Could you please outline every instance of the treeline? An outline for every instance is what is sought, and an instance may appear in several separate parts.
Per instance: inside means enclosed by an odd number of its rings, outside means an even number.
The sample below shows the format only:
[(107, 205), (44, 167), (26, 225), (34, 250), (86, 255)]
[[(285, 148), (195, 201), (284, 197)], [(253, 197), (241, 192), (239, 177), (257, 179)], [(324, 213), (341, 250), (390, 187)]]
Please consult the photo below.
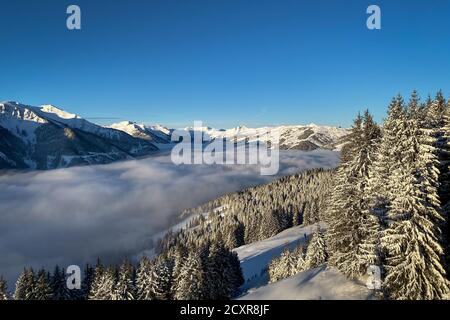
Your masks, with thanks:
[(323, 213), (332, 189), (333, 170), (315, 169), (291, 176), (287, 176), (267, 184), (250, 188), (240, 192), (229, 194), (194, 209), (188, 210), (184, 215), (197, 215), (186, 228), (173, 233), (169, 232), (157, 246), (157, 252), (163, 252), (179, 244), (188, 243), (198, 244), (207, 241), (215, 242), (218, 238), (222, 240), (227, 248), (233, 249), (243, 245), (269, 238), (288, 228), (302, 224), (307, 225), (323, 220)]
[(375, 123), (369, 112), (357, 117), (342, 153), (342, 161), (336, 175), (335, 185), (326, 219), (328, 223), (327, 246), (331, 256), (329, 263), (351, 278), (363, 276), (371, 265), (381, 266), (383, 279), (383, 293), (389, 299), (448, 299), (449, 284), (445, 269), (448, 264), (448, 251), (446, 264), (444, 257), (444, 246), (448, 249), (449, 179), (449, 166), (450, 108), (440, 91), (434, 99), (429, 98), (425, 103), (420, 103), (418, 93), (414, 92), (407, 104), (399, 94), (390, 104), (387, 117), (382, 128)]
[(196, 247), (176, 246), (152, 260), (144, 256), (137, 267), (127, 261), (123, 262), (120, 266), (106, 266), (99, 260), (95, 266), (86, 265), (80, 289), (68, 290), (66, 272), (57, 266), (52, 274), (43, 269), (36, 273), (33, 269), (25, 269), (18, 278), (14, 295), (10, 297), (7, 291), (6, 282), (0, 278), (0, 300), (11, 298), (19, 300), (167, 300), (171, 299), (184, 300), (229, 299), (239, 294), (239, 288), (244, 282), (240, 265), (237, 255), (226, 248), (221, 241), (217, 241)]

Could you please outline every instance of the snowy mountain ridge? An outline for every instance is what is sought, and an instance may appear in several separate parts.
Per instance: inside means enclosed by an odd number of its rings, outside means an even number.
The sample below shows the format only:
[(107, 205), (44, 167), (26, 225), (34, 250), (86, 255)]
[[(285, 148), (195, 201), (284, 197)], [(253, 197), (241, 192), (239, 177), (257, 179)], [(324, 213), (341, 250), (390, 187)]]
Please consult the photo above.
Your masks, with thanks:
[(170, 138), (171, 130), (165, 127), (158, 125), (148, 126), (144, 124), (138, 124), (134, 122), (128, 121), (124, 121), (117, 123), (106, 126), (106, 128), (110, 128), (122, 131), (134, 137), (150, 141), (157, 143), (170, 143)]
[[(97, 125), (79, 116), (52, 105), (31, 106), (11, 101), (0, 103), (0, 168), (27, 169), (51, 169), (81, 165), (101, 164), (148, 155), (157, 150), (167, 150), (172, 147), (171, 137), (172, 129), (159, 125), (148, 125), (125, 121), (106, 126)], [(319, 149), (339, 150), (342, 145), (342, 138), (349, 133), (347, 129), (310, 124), (308, 125), (264, 127), (258, 128), (250, 128), (243, 126), (225, 130), (207, 127), (199, 128), (184, 128), (191, 133), (195, 130), (202, 132), (204, 141), (212, 141), (216, 139), (233, 139), (237, 136), (238, 141), (248, 140), (266, 143), (273, 140), (274, 136), (279, 137), (278, 148), (285, 150), (297, 149), (307, 151)]]
[(135, 138), (119, 130), (103, 127), (90, 122), (74, 114), (67, 112), (52, 105), (45, 105), (36, 107), (13, 102), (0, 103), (0, 168), (29, 169), (50, 169), (80, 165), (101, 164), (146, 155), (158, 150), (151, 142)]
[[(216, 139), (233, 139), (236, 137), (238, 142), (246, 140), (250, 142), (258, 141), (264, 143), (271, 141), (275, 141), (273, 137), (279, 137), (278, 147), (283, 150), (302, 150), (307, 151), (319, 149), (340, 150), (343, 144), (342, 140), (348, 133), (348, 129), (328, 126), (320, 126), (312, 123), (307, 125), (287, 125), (266, 127), (252, 128), (241, 126), (229, 129), (217, 129), (209, 127), (187, 127), (183, 129), (192, 133), (199, 132), (203, 135), (203, 141), (212, 141)], [(165, 127), (157, 126), (148, 126), (127, 121), (109, 125), (108, 127), (121, 130), (135, 137), (151, 140), (159, 138), (157, 142), (170, 142), (170, 135), (173, 130)]]

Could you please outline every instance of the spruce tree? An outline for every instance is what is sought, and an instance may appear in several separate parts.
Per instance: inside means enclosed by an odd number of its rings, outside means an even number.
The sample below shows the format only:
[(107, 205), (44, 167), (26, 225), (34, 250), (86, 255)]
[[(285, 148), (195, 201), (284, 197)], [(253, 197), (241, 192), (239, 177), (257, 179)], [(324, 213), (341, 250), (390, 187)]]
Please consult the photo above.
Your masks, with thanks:
[(137, 271), (136, 279), (136, 283), (137, 299), (142, 300), (151, 300), (156, 299), (151, 289), (150, 283), (153, 272), (153, 265), (147, 257), (143, 256), (140, 260), (139, 265)]
[(384, 288), (388, 297), (394, 299), (441, 299), (446, 297), (449, 289), (442, 263), (443, 250), (439, 242), (441, 238), (439, 226), (442, 221), (438, 192), (439, 163), (435, 153), (433, 132), (423, 127), (418, 113), (413, 111), (401, 124), (401, 133), (394, 148), (401, 151), (401, 164), (393, 170), (389, 186), (392, 191), (391, 200), (386, 222), (387, 226), (382, 235), (382, 245), (385, 256), (384, 266), (385, 270)]
[(443, 209), (443, 215), (446, 221), (444, 228), (444, 236), (446, 244), (446, 257), (447, 277), (450, 278), (450, 98), (444, 115), (444, 120), (443, 137), (445, 141), (445, 147), (442, 148), (441, 159), (441, 174), (440, 179), (441, 183), (440, 190), (441, 201)]
[(9, 298), (7, 290), (7, 284), (5, 279), (1, 276), (0, 277), (0, 301), (3, 300), (9, 300)]
[(78, 298), (84, 300), (88, 299), (91, 290), (92, 284), (95, 274), (95, 270), (91, 265), (87, 264), (86, 265), (84, 271), (84, 275), (81, 286), (81, 290), (80, 294)]
[(164, 259), (158, 259), (156, 262), (152, 271), (152, 275), (150, 278), (150, 288), (151, 295), (154, 299), (159, 300), (171, 300), (172, 276), (172, 272), (170, 264), (168, 260)]
[(93, 283), (89, 297), (90, 300), (112, 300), (114, 296), (114, 290), (116, 282), (116, 272), (114, 267), (110, 265), (106, 270), (102, 270), (100, 273), (96, 271)]
[(304, 262), (304, 269), (306, 270), (315, 268), (320, 266), (327, 262), (327, 255), (325, 241), (323, 232), (318, 228), (317, 228), (312, 237), (307, 248), (306, 255)]
[(200, 253), (196, 250), (192, 250), (189, 254), (174, 282), (175, 289), (174, 292), (174, 299), (181, 300), (200, 300), (205, 299), (205, 275), (202, 263)]
[(188, 255), (187, 250), (183, 245), (177, 245), (173, 251), (174, 251), (173, 256), (173, 265), (172, 278), (175, 280), (172, 282), (171, 295), (175, 297), (177, 283), (176, 279), (178, 278)]
[(287, 278), (295, 274), (297, 270), (298, 264), (298, 258), (287, 248), (281, 253), (280, 257), (276, 258), (272, 260), (269, 266), (269, 282), (276, 282), (283, 279)]
[(35, 289), (33, 295), (33, 300), (51, 300), (53, 296), (52, 288), (50, 284), (50, 277), (48, 273), (43, 269), (41, 269), (38, 273), (36, 279)]
[(65, 274), (64, 269), (60, 269), (59, 266), (56, 266), (51, 279), (51, 286), (53, 294), (53, 300), (71, 300), (72, 297), (67, 287), (66, 278)]
[(121, 265), (118, 272), (118, 277), (116, 285), (115, 284), (112, 300), (134, 300), (136, 295), (136, 291), (134, 277), (134, 268), (128, 261), (124, 261)]
[(295, 258), (295, 269), (294, 274), (300, 273), (306, 269), (305, 256), (306, 255), (304, 247), (302, 245), (298, 245), (300, 246), (297, 246), (293, 253), (293, 255)]
[(403, 99), (400, 95), (394, 98), (389, 106), (387, 119), (384, 122), (381, 141), (375, 155), (375, 159), (369, 171), (370, 180), (367, 194), (371, 197), (368, 199), (370, 208), (374, 215), (378, 216), (382, 223), (387, 212), (392, 196), (395, 191), (390, 186), (390, 182), (393, 170), (401, 165), (402, 159), (402, 150), (398, 143), (399, 139), (402, 139), (402, 124), (406, 117)]
[(354, 278), (365, 274), (367, 269), (370, 265), (378, 263), (378, 234), (379, 224), (378, 219), (369, 209), (369, 204), (367, 200), (367, 193), (370, 187), (370, 168), (374, 160), (375, 148), (380, 137), (380, 130), (367, 111), (362, 118), (359, 114), (356, 119), (349, 135), (347, 147), (343, 152), (341, 165), (338, 169), (335, 181), (335, 189), (331, 199), (331, 207), (327, 218), (329, 225), (327, 241), (331, 253), (330, 264), (348, 276)]
[(35, 276), (34, 272), (32, 268), (28, 269), (24, 269), (24, 270), (20, 275), (16, 283), (16, 289), (14, 295), (14, 299), (17, 300), (34, 300), (35, 284)]
[(100, 260), (98, 259), (94, 274), (94, 277), (92, 281), (91, 289), (89, 295), (89, 300), (111, 300), (113, 296), (114, 288), (116, 280), (115, 277), (116, 276), (115, 271), (113, 267), (108, 267), (106, 270)]
[(212, 244), (212, 245), (209, 251), (209, 255), (206, 264), (206, 295), (208, 299), (231, 299), (239, 290), (239, 286), (243, 284), (244, 280), (237, 255), (226, 248), (220, 238)]

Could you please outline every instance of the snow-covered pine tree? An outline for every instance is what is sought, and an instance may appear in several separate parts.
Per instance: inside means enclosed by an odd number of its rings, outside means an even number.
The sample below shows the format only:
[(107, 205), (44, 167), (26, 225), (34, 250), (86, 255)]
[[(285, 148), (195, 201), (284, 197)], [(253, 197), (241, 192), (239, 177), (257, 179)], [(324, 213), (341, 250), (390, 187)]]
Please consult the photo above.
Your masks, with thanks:
[(155, 299), (152, 291), (150, 285), (152, 275), (152, 271), (153, 267), (152, 263), (147, 257), (143, 256), (140, 260), (139, 265), (137, 271), (136, 279), (136, 283), (137, 299), (142, 300), (151, 300)]
[(273, 259), (269, 266), (268, 272), (269, 274), (269, 282), (276, 282), (283, 279), (287, 278), (296, 273), (297, 269), (297, 261), (298, 263), (297, 257), (293, 255), (293, 254), (289, 249), (285, 249), (280, 256), (280, 257)]
[(378, 257), (377, 249), (378, 235), (378, 219), (370, 212), (366, 194), (369, 187), (369, 175), (375, 152), (376, 143), (380, 137), (380, 131), (369, 113), (365, 112), (364, 117), (358, 116), (355, 121), (348, 138), (347, 146), (343, 152), (341, 164), (337, 171), (337, 175), (335, 179), (335, 189), (331, 201), (331, 207), (327, 218), (329, 226), (327, 237), (327, 244), (332, 254), (330, 258), (330, 265), (334, 266), (349, 277), (354, 278), (365, 274), (368, 267), (373, 264), (377, 263)]
[(238, 292), (239, 288), (243, 283), (244, 281), (238, 257), (224, 246), (223, 242), (220, 238), (215, 240), (209, 249), (209, 254), (207, 259), (205, 262), (205, 271), (206, 276), (205, 283), (205, 292), (207, 299), (211, 299), (215, 300), (220, 299), (230, 299)]
[(301, 245), (300, 245), (296, 247), (292, 254), (295, 258), (296, 262), (295, 266), (295, 270), (293, 274), (292, 275), (299, 273), (305, 270), (306, 270), (305, 261), (305, 257), (306, 253), (305, 252), (305, 248)]
[(114, 295), (114, 289), (116, 281), (116, 272), (114, 267), (111, 266), (101, 272), (97, 273), (97, 271), (94, 279), (93, 284), (89, 298), (91, 300), (112, 300)]
[(14, 299), (17, 300), (33, 300), (34, 298), (35, 284), (35, 276), (34, 272), (32, 268), (28, 269), (24, 269), (24, 270), (20, 275), (16, 283), (16, 287), (14, 295)]
[(150, 294), (154, 299), (159, 300), (171, 300), (172, 276), (172, 272), (170, 262), (165, 259), (158, 259), (155, 264), (152, 270), (152, 274), (149, 280), (149, 286)]
[(77, 299), (81, 299), (84, 300), (88, 299), (91, 289), (92, 284), (95, 274), (95, 270), (90, 264), (86, 264), (84, 271), (84, 275), (81, 286), (81, 291)]
[(134, 300), (136, 295), (136, 291), (134, 277), (135, 274), (133, 265), (128, 261), (124, 261), (119, 268), (117, 282), (115, 285), (112, 300)]
[(209, 250), (209, 254), (205, 265), (206, 269), (206, 281), (205, 292), (208, 299), (216, 300), (221, 299), (227, 299), (229, 291), (225, 273), (223, 252), (224, 248), (223, 242), (218, 238), (217, 241), (212, 244)]
[(100, 259), (98, 257), (97, 262), (97, 263), (94, 270), (94, 273), (92, 278), (90, 287), (89, 294), (86, 298), (91, 300), (98, 296), (98, 292), (100, 291), (102, 276), (105, 271), (104, 267)]
[(394, 299), (441, 299), (447, 296), (449, 290), (442, 262), (443, 250), (439, 242), (441, 237), (439, 225), (442, 221), (442, 217), (439, 211), (440, 205), (438, 195), (438, 163), (433, 145), (432, 132), (421, 127), (421, 121), (417, 112), (410, 112), (401, 125), (403, 135), (398, 135), (398, 140), (394, 148), (402, 150), (401, 154), (402, 164), (393, 170), (389, 186), (393, 192), (389, 210), (387, 214), (387, 227), (383, 232), (381, 241), (385, 258), (384, 266), (386, 274), (384, 281), (384, 289), (388, 297)]
[[(446, 238), (446, 242), (450, 245), (450, 228), (448, 225), (450, 211), (450, 171), (449, 167), (450, 161), (450, 146), (448, 143), (449, 136), (448, 129), (448, 119), (449, 115), (448, 106), (443, 94), (440, 90), (433, 101), (427, 105), (426, 121), (425, 121), (427, 129), (431, 130), (432, 134), (436, 139), (434, 144), (440, 165), (439, 166), (440, 173), (439, 180), (440, 185), (438, 191), (443, 210), (443, 216), (445, 220), (443, 229), (445, 230), (444, 237)], [(447, 263), (448, 268), (450, 272), (449, 262)], [(447, 256), (449, 255), (448, 250), (447, 251)]]
[(381, 138), (381, 132), (380, 127), (376, 124), (368, 110), (364, 112), (363, 135), (363, 139), (364, 143), (359, 154), (359, 158), (358, 163), (360, 164), (359, 179), (360, 183), (359, 186), (362, 196), (362, 202), (360, 206), (362, 211), (359, 220), (359, 234), (360, 240), (357, 248), (356, 257), (360, 275), (365, 274), (369, 266), (380, 263), (380, 218), (372, 209), (370, 205), (371, 198), (370, 194), (372, 177), (371, 174), (378, 150)]
[[(331, 197), (330, 209), (327, 217), (327, 221), (329, 226), (327, 236), (327, 244), (332, 254), (330, 258), (330, 264), (335, 266), (342, 271), (347, 268), (344, 264), (346, 261), (355, 260), (351, 255), (351, 250), (357, 246), (352, 235), (355, 223), (354, 214), (354, 204), (359, 203), (360, 200), (355, 188), (356, 184), (354, 175), (351, 171), (351, 162), (356, 156), (357, 150), (357, 146), (362, 144), (362, 126), (363, 120), (359, 113), (355, 120), (350, 133), (346, 138), (346, 144), (342, 150), (341, 159), (341, 163), (337, 170), (334, 180), (335, 187)], [(344, 273), (351, 276), (349, 272)]]
[(174, 299), (179, 300), (200, 300), (205, 299), (205, 275), (202, 263), (200, 253), (196, 250), (191, 250), (185, 262), (182, 266), (174, 282)]
[(51, 289), (50, 281), (50, 277), (48, 273), (43, 269), (41, 269), (37, 274), (35, 289), (33, 295), (33, 300), (51, 300), (53, 296), (52, 287)]
[(228, 282), (230, 285), (230, 298), (234, 298), (239, 294), (240, 290), (239, 288), (244, 284), (245, 280), (244, 280), (240, 262), (237, 253), (227, 249), (225, 250), (226, 262), (226, 269), (228, 270), (227, 277)]
[(305, 252), (304, 247), (300, 244), (292, 251), (285, 249), (279, 257), (273, 259), (270, 263), (268, 268), (269, 280), (270, 283), (278, 281), (295, 275), (305, 270)]
[(243, 223), (238, 220), (236, 216), (233, 216), (229, 219), (227, 219), (225, 224), (224, 225), (224, 230), (223, 234), (226, 235), (225, 238), (225, 244), (227, 248), (232, 249), (242, 246), (244, 243), (244, 234), (245, 232)]
[(447, 105), (442, 91), (439, 91), (436, 95), (435, 99), (432, 102), (426, 109), (426, 120), (425, 124), (426, 128), (431, 129), (433, 134), (437, 141), (435, 142), (439, 145), (442, 141), (441, 139), (443, 135), (442, 129), (445, 125), (444, 120), (444, 116), (446, 112)]
[(308, 245), (304, 262), (304, 270), (312, 269), (320, 266), (327, 262), (327, 254), (324, 233), (318, 227), (312, 237)]
[(113, 267), (107, 267), (106, 271), (100, 259), (98, 259), (97, 264), (95, 268), (94, 277), (92, 281), (91, 288), (89, 295), (89, 300), (111, 300), (115, 283), (116, 281), (115, 276), (115, 271)]
[(53, 294), (52, 300), (71, 300), (72, 297), (67, 287), (66, 278), (65, 274), (64, 269), (62, 269), (57, 265), (54, 270), (53, 274), (51, 278), (51, 286)]
[(7, 290), (7, 284), (5, 279), (1, 276), (0, 277), (0, 301), (3, 300), (9, 300), (9, 296)]
[(384, 122), (381, 141), (377, 150), (373, 164), (369, 169), (369, 184), (367, 194), (370, 196), (369, 203), (371, 211), (380, 218), (382, 224), (394, 191), (389, 185), (391, 176), (394, 169), (401, 165), (402, 157), (401, 149), (398, 142), (401, 137), (402, 124), (406, 116), (403, 100), (401, 96), (394, 97), (389, 105), (387, 118)]
[(442, 157), (441, 176), (441, 185), (440, 189), (441, 201), (443, 209), (443, 215), (446, 220), (446, 223), (444, 227), (444, 236), (446, 244), (446, 258), (447, 274), (447, 278), (450, 278), (450, 99), (448, 99), (448, 104), (444, 116), (444, 121), (443, 136), (445, 140), (445, 146), (443, 149)]
[(279, 258), (273, 258), (268, 267), (269, 281), (269, 283), (273, 283), (285, 278), (286, 271), (284, 266), (285, 266), (284, 260), (288, 257), (286, 256), (290, 253), (287, 249), (282, 252), (282, 253)]
[(175, 280), (172, 282), (171, 295), (173, 298), (175, 295), (177, 283), (176, 279), (178, 278), (181, 272), (181, 270), (186, 260), (188, 254), (187, 250), (183, 245), (179, 244), (172, 250), (173, 260), (173, 265), (172, 278)]

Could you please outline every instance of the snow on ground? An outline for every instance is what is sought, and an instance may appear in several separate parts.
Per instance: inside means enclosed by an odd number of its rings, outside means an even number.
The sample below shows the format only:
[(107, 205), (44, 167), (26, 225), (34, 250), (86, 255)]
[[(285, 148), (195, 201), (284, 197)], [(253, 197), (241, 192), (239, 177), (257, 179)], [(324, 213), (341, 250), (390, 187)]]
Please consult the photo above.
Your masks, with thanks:
[(264, 240), (239, 247), (234, 250), (238, 255), (241, 262), (241, 266), (245, 281), (246, 281), (242, 288), (244, 290), (261, 286), (267, 284), (268, 280), (266, 269), (273, 258), (280, 256), (283, 250), (287, 248), (292, 249), (302, 242), (304, 245), (318, 226), (317, 225), (305, 226), (307, 227), (300, 226), (294, 227), (286, 230), (273, 237)]
[(339, 272), (333, 269), (327, 269), (325, 265), (318, 268), (305, 271), (300, 273), (293, 277), (252, 290), (247, 294), (239, 298), (242, 300), (362, 300), (375, 299), (374, 293), (370, 290), (362, 283), (349, 280)]
[[(328, 269), (324, 266), (318, 268), (305, 271), (295, 276), (272, 284), (268, 284), (268, 275), (266, 269), (271, 261), (274, 257), (279, 257), (286, 248), (293, 249), (299, 244), (306, 244), (319, 224), (304, 227), (300, 226), (294, 227), (286, 230), (273, 237), (264, 240), (240, 247), (234, 250), (238, 255), (241, 262), (241, 266), (246, 282), (241, 288), (246, 293), (238, 299), (247, 300), (333, 300), (346, 299), (351, 300), (374, 299), (373, 291), (366, 288), (363, 278), (361, 281), (354, 281), (350, 280), (334, 269)], [(325, 229), (326, 225), (321, 223), (320, 227)]]

